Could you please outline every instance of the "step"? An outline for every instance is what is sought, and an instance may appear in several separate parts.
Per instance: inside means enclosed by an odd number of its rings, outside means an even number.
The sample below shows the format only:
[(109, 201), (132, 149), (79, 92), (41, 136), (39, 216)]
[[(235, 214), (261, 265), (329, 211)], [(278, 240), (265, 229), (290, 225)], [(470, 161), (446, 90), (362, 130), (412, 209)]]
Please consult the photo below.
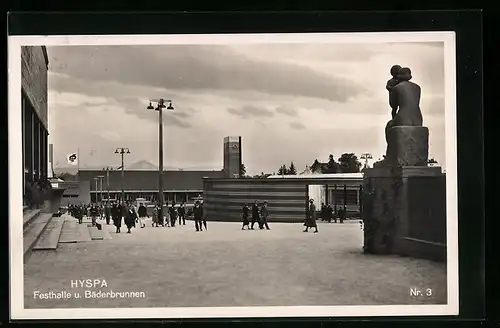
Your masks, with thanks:
[(97, 227), (89, 225), (87, 225), (89, 230), (90, 235), (92, 240), (103, 240), (104, 238), (104, 230), (98, 230)]
[(27, 210), (23, 211), (23, 230), (26, 230), (30, 224), (31, 223), (40, 215), (41, 211), (40, 209), (25, 209)]
[(64, 222), (59, 240), (59, 243), (71, 243), (84, 242), (91, 241), (90, 233), (87, 224), (79, 224), (75, 219), (70, 219), (64, 221)]
[(23, 249), (24, 259), (26, 260), (28, 255), (30, 254), (32, 249), (41, 236), (48, 225), (52, 218), (52, 213), (42, 213), (37, 216), (37, 218), (32, 221), (29, 226), (25, 231), (23, 235)]
[(61, 217), (52, 217), (45, 230), (42, 234), (39, 239), (33, 247), (32, 251), (51, 250), (56, 250), (58, 245), (64, 221)]
[(90, 224), (88, 224), (88, 226), (90, 234), (92, 240), (97, 240), (112, 239), (111, 235), (109, 231), (109, 225), (107, 229), (107, 225), (100, 223), (102, 224), (102, 228), (101, 230), (97, 229), (98, 228), (94, 226), (94, 227)]

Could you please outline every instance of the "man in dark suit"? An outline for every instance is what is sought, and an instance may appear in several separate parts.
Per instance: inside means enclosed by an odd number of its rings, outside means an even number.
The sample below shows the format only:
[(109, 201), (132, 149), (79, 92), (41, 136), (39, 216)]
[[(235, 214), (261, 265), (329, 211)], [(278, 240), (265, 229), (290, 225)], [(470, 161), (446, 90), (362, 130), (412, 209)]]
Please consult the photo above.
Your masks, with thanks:
[(141, 228), (143, 228), (146, 226), (145, 221), (146, 217), (149, 217), (147, 213), (147, 209), (143, 202), (141, 204), (138, 209), (138, 213), (140, 225)]
[(182, 202), (179, 207), (178, 210), (179, 225), (185, 225), (185, 210), (184, 203)]
[(267, 200), (263, 204), (263, 205), (261, 208), (261, 229), (266, 228), (266, 230), (270, 230), (268, 223), (269, 212)]
[(177, 212), (175, 207), (175, 203), (172, 203), (170, 207), (169, 206), (169, 211), (170, 221), (171, 227), (175, 227), (177, 216)]
[(259, 208), (258, 203), (256, 200), (252, 207), (252, 215), (251, 226), (251, 230), (254, 230), (254, 226), (257, 221), (258, 224), (259, 220)]
[(112, 210), (112, 216), (113, 224), (115, 225), (116, 229), (116, 233), (120, 233), (121, 232), (120, 228), (121, 229), (123, 210), (121, 205), (119, 204), (114, 204)]
[(110, 223), (111, 209), (109, 204), (106, 204), (104, 208), (104, 211), (106, 223), (108, 226)]
[(196, 200), (195, 205), (193, 211), (194, 218), (196, 231), (201, 231), (203, 230), (202, 225), (203, 213), (203, 209), (200, 205), (200, 202)]

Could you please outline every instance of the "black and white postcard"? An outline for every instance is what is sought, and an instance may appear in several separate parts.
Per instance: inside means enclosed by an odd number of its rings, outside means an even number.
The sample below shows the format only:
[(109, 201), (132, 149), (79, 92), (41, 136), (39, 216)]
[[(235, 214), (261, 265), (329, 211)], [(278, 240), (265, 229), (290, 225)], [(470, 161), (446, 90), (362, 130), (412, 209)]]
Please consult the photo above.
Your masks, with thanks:
[(455, 41), (454, 32), (418, 32), (410, 33), (368, 33), (88, 36), (10, 36), (8, 42), (9, 66), (9, 142), (11, 319), (70, 319), (401, 316), (458, 314), (458, 253)]

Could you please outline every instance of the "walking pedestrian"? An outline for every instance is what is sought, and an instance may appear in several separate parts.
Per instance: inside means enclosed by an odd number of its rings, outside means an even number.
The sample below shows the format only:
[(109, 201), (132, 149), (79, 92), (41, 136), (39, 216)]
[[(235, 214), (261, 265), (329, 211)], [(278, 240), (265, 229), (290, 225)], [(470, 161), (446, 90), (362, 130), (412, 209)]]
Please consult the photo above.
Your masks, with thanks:
[(127, 205), (126, 209), (127, 208), (125, 216), (125, 223), (127, 227), (127, 233), (130, 234), (133, 227), (135, 227), (135, 223), (137, 219), (137, 215), (132, 206), (128, 205)]
[(89, 212), (91, 217), (92, 226), (96, 226), (96, 222), (98, 215), (98, 209), (96, 204), (92, 204), (92, 205)]
[(321, 203), (320, 214), (321, 220), (322, 222), (327, 221), (327, 218), (326, 207), (324, 203)]
[(82, 206), (78, 206), (75, 208), (76, 218), (78, 219), (78, 223), (82, 225), (84, 213), (84, 208), (83, 210)]
[(318, 229), (316, 219), (316, 207), (313, 199), (310, 199), (310, 201), (308, 213), (308, 219), (306, 223), (306, 227), (304, 231), (304, 232), (308, 232), (308, 229), (311, 228), (315, 228), (315, 229), (314, 233), (318, 233)]
[[(163, 208), (158, 204), (157, 207), (158, 215), (157, 220), (158, 218), (158, 222), (157, 226), (165, 227), (164, 221), (166, 213), (165, 212), (165, 208), (167, 204), (164, 205)], [(168, 218), (167, 220), (167, 227), (168, 225)]]
[(177, 213), (178, 211), (179, 225), (185, 225), (185, 213), (186, 215), (185, 209), (184, 202), (182, 202), (179, 207)]
[(266, 230), (270, 230), (268, 223), (268, 219), (269, 215), (268, 204), (266, 200), (263, 204), (263, 205), (261, 208), (261, 221), (260, 225), (261, 229), (266, 228)]
[(116, 229), (116, 233), (120, 233), (121, 231), (122, 217), (123, 213), (123, 209), (121, 205), (117, 203), (115, 203), (112, 208), (112, 216), (113, 224), (115, 225)]
[(111, 211), (110, 211), (111, 209), (109, 204), (106, 204), (104, 209), (106, 224), (109, 225), (110, 223), (110, 217)]
[(145, 203), (141, 203), (138, 210), (139, 222), (141, 228), (144, 228), (146, 225), (145, 221), (146, 217), (150, 217), (149, 216), (147, 213), (147, 209), (144, 204)]
[(328, 223), (331, 223), (332, 219), (334, 215), (333, 211), (334, 211), (331, 205), (329, 203), (326, 208), (327, 218)]
[(158, 221), (159, 209), (158, 205), (155, 204), (155, 205), (153, 209), (152, 220), (152, 226), (154, 227), (158, 227)]
[(175, 227), (177, 216), (176, 208), (175, 207), (175, 203), (172, 203), (170, 207), (169, 206), (169, 211), (170, 221), (171, 227)]
[(245, 230), (245, 225), (247, 228), (248, 231), (250, 229), (249, 224), (249, 217), (250, 209), (246, 203), (245, 203), (242, 209), (242, 215), (243, 223), (242, 230)]
[(345, 206), (344, 208), (340, 209), (339, 212), (339, 221), (342, 225), (344, 222), (344, 221), (347, 217), (347, 211)]
[(193, 211), (194, 218), (196, 231), (203, 231), (202, 223), (203, 215), (203, 209), (201, 206), (199, 201), (196, 201), (195, 204)]
[(206, 231), (207, 229), (207, 224), (206, 217), (203, 207), (203, 201), (201, 201), (200, 204), (202, 216), (201, 216), (202, 218), (202, 222), (205, 229)]
[(254, 224), (259, 222), (259, 206), (257, 201), (256, 200), (252, 207), (252, 217), (250, 230), (254, 230)]

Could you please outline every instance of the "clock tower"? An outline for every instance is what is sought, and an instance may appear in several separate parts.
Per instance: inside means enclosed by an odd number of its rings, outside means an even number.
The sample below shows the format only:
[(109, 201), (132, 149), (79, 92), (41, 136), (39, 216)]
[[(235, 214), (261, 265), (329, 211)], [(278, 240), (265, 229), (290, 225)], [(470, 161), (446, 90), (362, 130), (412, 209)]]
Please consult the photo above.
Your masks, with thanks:
[(240, 167), (242, 162), (241, 143), (241, 136), (237, 137), (224, 137), (224, 144), (223, 148), (224, 160), (223, 170), (226, 178), (240, 178)]

